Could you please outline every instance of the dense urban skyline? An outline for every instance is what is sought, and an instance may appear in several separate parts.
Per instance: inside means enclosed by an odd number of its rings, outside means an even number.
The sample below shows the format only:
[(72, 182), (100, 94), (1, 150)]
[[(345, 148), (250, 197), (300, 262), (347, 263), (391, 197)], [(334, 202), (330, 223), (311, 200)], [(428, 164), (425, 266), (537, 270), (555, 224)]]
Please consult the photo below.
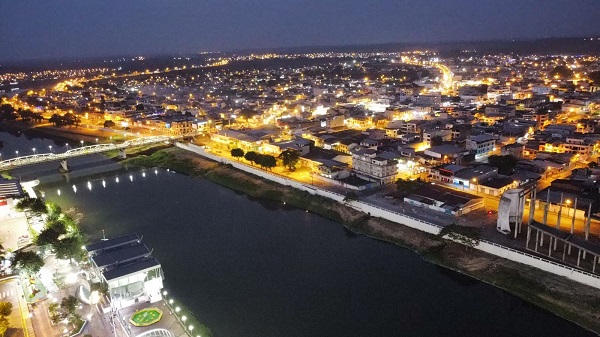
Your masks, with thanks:
[(464, 0), (452, 2), (435, 0), (423, 1), (405, 1), (375, 0), (368, 3), (353, 1), (275, 1), (271, 0), (251, 1), (239, 1), (233, 0), (196, 2), (187, 0), (172, 2), (149, 1), (141, 2), (126, 2), (109, 0), (95, 3), (83, 3), (76, 1), (64, 1), (60, 3), (29, 1), (1, 3), (0, 10), (7, 13), (0, 24), (0, 43), (11, 48), (3, 48), (0, 60), (9, 61), (26, 59), (88, 57), (158, 53), (183, 53), (207, 51), (227, 51), (251, 48), (262, 48), (402, 42), (424, 42), (537, 38), (546, 37), (592, 36), (600, 32), (600, 24), (595, 19), (600, 13), (600, 7), (596, 1), (586, 0), (575, 3), (556, 0), (545, 1), (542, 7), (537, 1), (484, 1)]

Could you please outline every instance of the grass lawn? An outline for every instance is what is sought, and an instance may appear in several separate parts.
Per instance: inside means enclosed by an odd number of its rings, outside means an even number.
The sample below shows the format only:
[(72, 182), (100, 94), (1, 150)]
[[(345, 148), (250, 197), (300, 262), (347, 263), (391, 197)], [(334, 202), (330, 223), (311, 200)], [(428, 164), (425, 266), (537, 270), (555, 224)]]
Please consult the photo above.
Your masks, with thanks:
[(160, 309), (154, 308), (141, 309), (143, 310), (138, 311), (131, 316), (130, 321), (134, 326), (148, 326), (158, 322), (162, 318), (162, 313)]
[(40, 279), (36, 277), (31, 278), (23, 278), (22, 282), (25, 298), (28, 303), (35, 303), (47, 297), (47, 291), (45, 287), (42, 283)]

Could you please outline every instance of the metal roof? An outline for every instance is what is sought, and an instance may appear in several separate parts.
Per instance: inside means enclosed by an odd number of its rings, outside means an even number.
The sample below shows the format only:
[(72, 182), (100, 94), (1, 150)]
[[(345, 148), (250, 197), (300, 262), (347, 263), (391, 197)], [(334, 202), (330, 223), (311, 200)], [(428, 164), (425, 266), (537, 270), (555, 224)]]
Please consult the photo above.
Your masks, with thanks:
[(137, 233), (129, 234), (110, 239), (101, 241), (85, 246), (85, 248), (89, 253), (93, 253), (99, 251), (114, 248), (119, 246), (126, 245), (137, 242), (141, 240)]
[(149, 257), (142, 260), (140, 260), (124, 265), (118, 267), (102, 273), (106, 281), (117, 279), (125, 276), (135, 274), (142, 271), (154, 268), (155, 267), (159, 267), (160, 263), (153, 257)]

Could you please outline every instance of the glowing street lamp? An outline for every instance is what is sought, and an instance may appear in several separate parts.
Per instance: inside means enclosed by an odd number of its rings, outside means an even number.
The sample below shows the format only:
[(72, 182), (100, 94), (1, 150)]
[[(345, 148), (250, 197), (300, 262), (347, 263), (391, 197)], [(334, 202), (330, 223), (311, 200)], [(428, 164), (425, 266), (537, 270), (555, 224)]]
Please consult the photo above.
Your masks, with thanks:
[(82, 139), (80, 142), (82, 147), (83, 147), (84, 143), (84, 142)]
[(569, 199), (565, 200), (566, 205), (567, 203), (567, 216), (571, 215), (570, 214), (570, 209), (571, 201), (572, 200)]
[(48, 146), (51, 153), (52, 153), (52, 145), (50, 145)]

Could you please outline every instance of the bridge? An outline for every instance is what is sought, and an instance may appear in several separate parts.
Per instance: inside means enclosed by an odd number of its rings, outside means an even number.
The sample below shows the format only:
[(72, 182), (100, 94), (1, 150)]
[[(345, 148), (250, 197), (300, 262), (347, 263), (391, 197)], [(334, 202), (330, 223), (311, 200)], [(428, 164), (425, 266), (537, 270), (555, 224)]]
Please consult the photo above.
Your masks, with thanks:
[(2, 161), (0, 161), (0, 170), (7, 170), (29, 165), (60, 160), (61, 164), (60, 170), (63, 172), (68, 172), (67, 158), (70, 158), (97, 153), (101, 153), (113, 150), (119, 150), (121, 158), (125, 158), (125, 149), (131, 147), (163, 142), (168, 142), (175, 137), (159, 136), (153, 136), (151, 137), (144, 137), (126, 141), (119, 144), (99, 144), (74, 148), (61, 153), (43, 153), (13, 158)]

